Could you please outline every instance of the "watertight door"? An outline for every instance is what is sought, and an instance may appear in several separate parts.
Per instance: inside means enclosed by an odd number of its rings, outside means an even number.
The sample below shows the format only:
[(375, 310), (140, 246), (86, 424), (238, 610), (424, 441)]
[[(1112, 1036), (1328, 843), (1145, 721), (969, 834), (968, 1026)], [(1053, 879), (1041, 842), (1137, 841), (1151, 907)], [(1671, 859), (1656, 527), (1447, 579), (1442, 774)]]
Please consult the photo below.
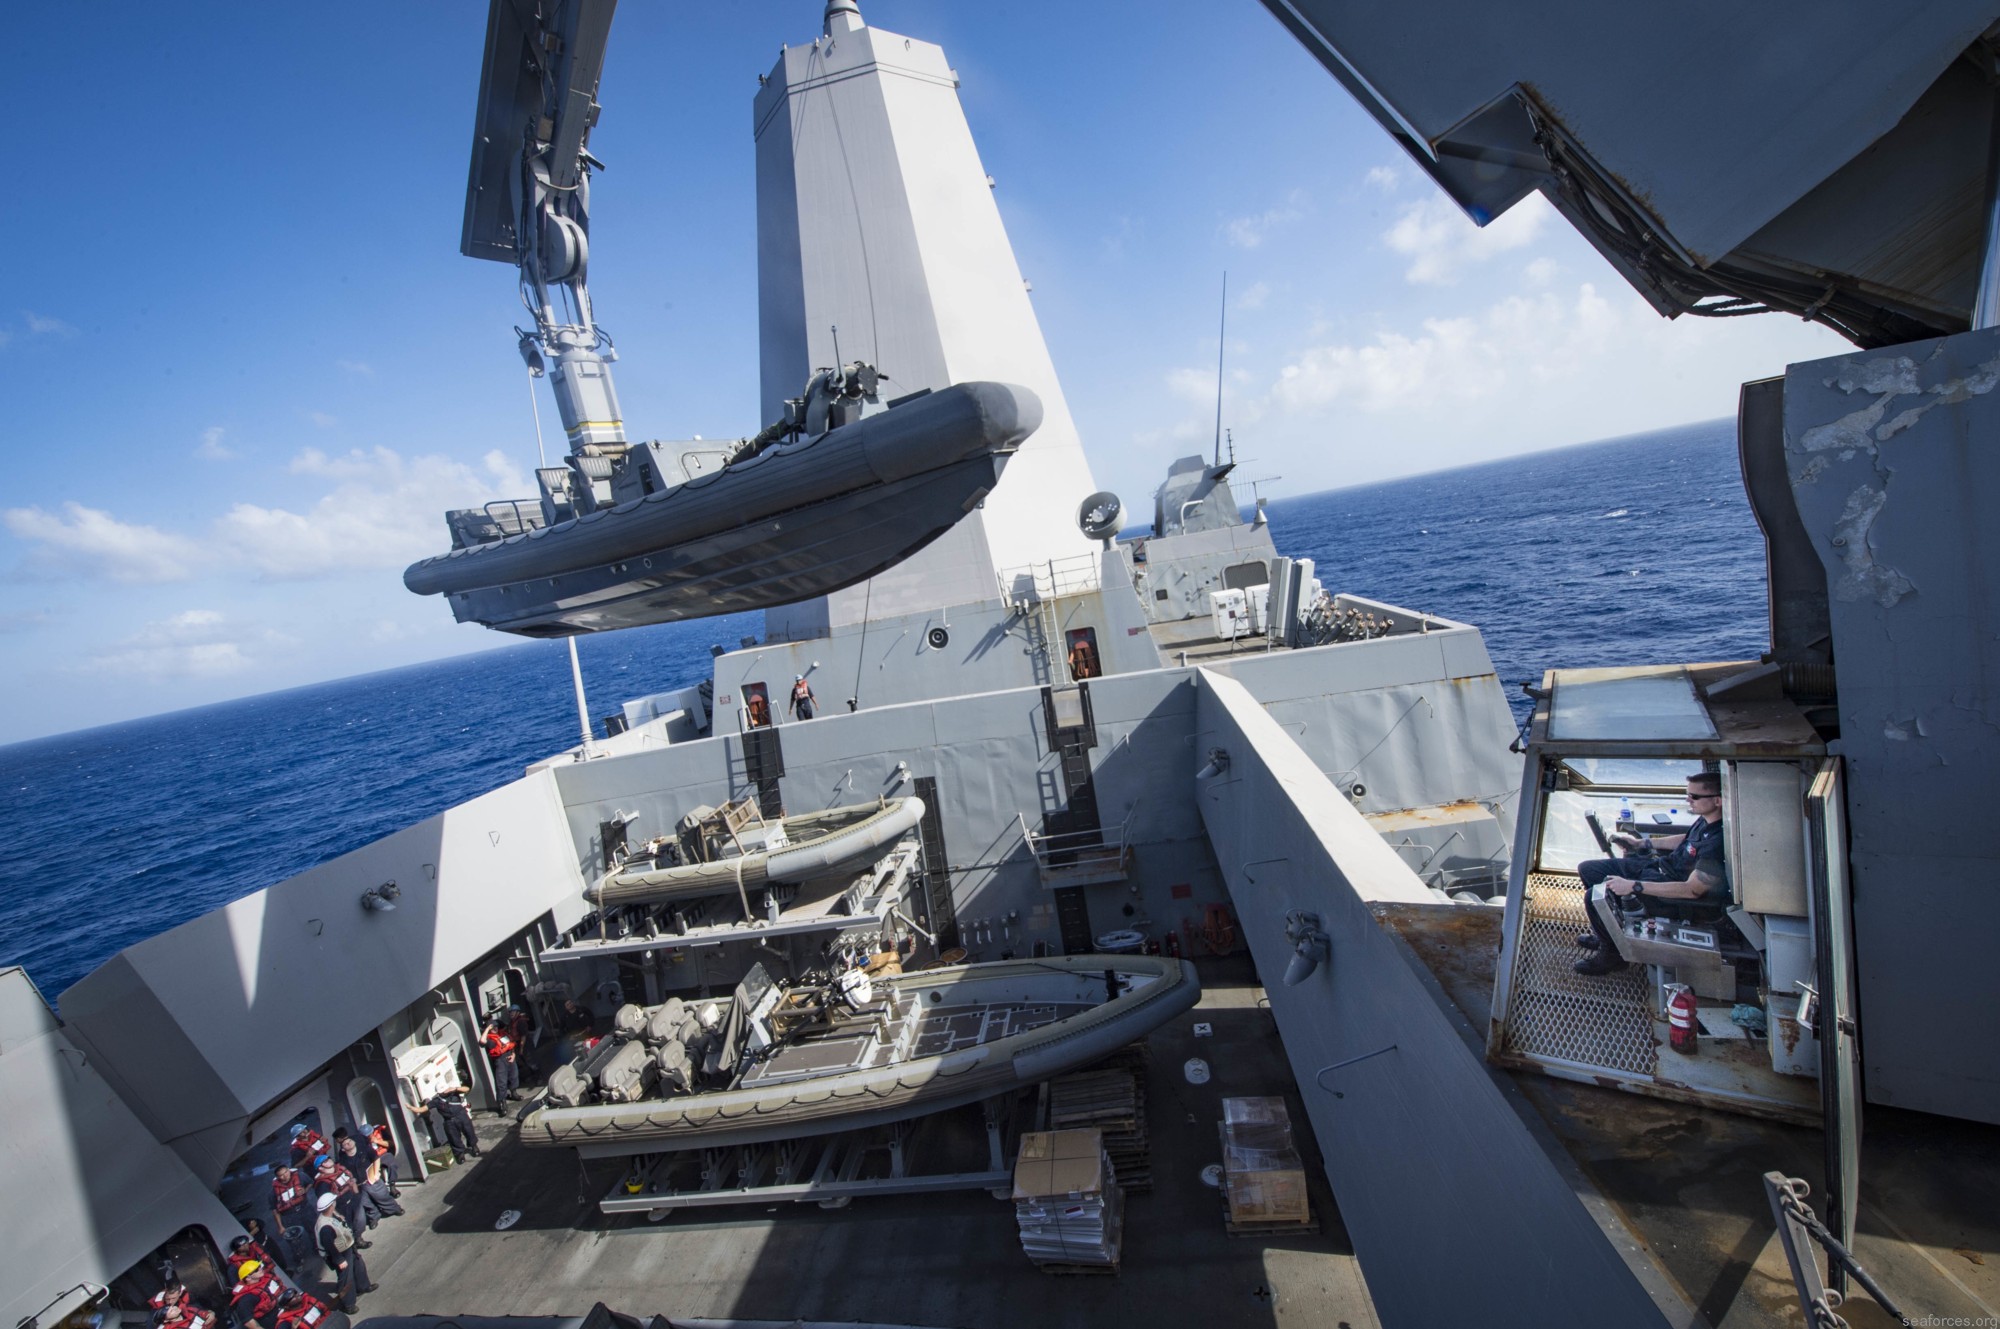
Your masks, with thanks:
[[(1807, 797), (1808, 868), (1820, 1001), (1815, 1026), (1820, 1052), (1820, 1082), (1825, 1133), (1828, 1229), (1852, 1250), (1858, 1195), (1861, 1098), (1852, 941), (1852, 922), (1841, 758), (1822, 760)], [(1845, 1270), (1835, 1267), (1828, 1283), (1844, 1292)]]

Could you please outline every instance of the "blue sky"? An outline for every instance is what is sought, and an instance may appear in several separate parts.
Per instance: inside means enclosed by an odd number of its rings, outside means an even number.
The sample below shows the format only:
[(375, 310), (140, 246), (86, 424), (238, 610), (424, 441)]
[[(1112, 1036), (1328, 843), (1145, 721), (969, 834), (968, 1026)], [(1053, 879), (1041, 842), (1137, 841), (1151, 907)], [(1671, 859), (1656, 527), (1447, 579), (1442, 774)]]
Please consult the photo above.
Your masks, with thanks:
[[(17, 15), (16, 106), (37, 108), (38, 152), (0, 199), (0, 242), (14, 259), (0, 321), (7, 478), (0, 497), (0, 742), (508, 643), (402, 590), (401, 567), (444, 544), (443, 508), (528, 491), (535, 441), (512, 329), (522, 318), (508, 269), (456, 253), (485, 7), (463, 1), (373, 11), (365, 23), (338, 6), (33, 6)], [(864, 0), (870, 24), (943, 44), (1098, 480), (1140, 513), (1167, 459), (1205, 445), (1213, 429), (1218, 285), (1230, 273), (1228, 422), (1250, 476), (1283, 475), (1267, 493), (1296, 494), (1733, 413), (1738, 382), (1845, 348), (1831, 334), (1776, 316), (1705, 323), (1661, 321), (1537, 199), (1478, 231), (1423, 179), (1336, 84), (1253, 2), (1136, 5)], [(759, 427), (751, 97), (782, 45), (818, 34), (815, 0), (704, 7), (626, 1), (616, 20), (592, 149), (609, 167), (594, 186), (591, 284), (599, 319), (618, 338), (618, 391), (635, 437), (737, 436)]]

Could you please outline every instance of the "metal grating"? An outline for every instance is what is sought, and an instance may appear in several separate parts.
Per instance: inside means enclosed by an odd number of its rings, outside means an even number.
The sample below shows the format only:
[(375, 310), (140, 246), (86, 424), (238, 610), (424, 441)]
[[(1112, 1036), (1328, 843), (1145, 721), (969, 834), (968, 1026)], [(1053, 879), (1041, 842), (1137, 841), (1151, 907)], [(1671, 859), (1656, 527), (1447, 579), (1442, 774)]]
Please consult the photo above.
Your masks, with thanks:
[(1634, 964), (1612, 975), (1587, 976), (1574, 973), (1572, 965), (1586, 953), (1575, 945), (1575, 938), (1588, 927), (1580, 881), (1572, 874), (1532, 873), (1528, 879), (1525, 912), (1516, 958), (1503, 1043), (1503, 1052), (1519, 1057), (1570, 1062), (1651, 1077), (1657, 1071), (1657, 1044), (1646, 968)]

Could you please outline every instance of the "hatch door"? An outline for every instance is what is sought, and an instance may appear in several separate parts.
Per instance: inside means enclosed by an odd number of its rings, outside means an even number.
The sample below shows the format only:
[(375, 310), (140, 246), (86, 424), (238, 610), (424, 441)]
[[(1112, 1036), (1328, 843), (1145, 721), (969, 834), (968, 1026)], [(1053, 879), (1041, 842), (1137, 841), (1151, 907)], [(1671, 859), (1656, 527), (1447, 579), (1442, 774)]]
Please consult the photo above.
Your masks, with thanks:
[[(1842, 761), (1834, 756), (1821, 761), (1807, 797), (1807, 845), (1820, 1006), (1814, 1024), (1820, 1051), (1820, 1082), (1826, 1142), (1827, 1227), (1852, 1250), (1858, 1202), (1861, 1094), (1852, 940), (1852, 921)], [(1844, 1292), (1845, 1269), (1830, 1270), (1829, 1285)]]

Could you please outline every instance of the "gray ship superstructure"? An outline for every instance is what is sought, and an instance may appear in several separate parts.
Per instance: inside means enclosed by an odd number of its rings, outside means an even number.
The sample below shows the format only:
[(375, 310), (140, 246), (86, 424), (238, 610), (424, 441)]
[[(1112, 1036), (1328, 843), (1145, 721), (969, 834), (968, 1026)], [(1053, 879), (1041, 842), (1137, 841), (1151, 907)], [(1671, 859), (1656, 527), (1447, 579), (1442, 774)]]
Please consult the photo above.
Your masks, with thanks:
[[(1874, 1138), (1950, 1151), (1949, 1180), (1917, 1149), (1870, 1156), (1874, 1208), (1855, 1204), (1854, 1077), (1970, 1119), (1994, 1116), (1976, 868), (1958, 838), (1923, 876), (1895, 833), (1967, 810), (1992, 782), (1975, 735), (1990, 697), (1975, 625), (1994, 617), (1972, 497), (1988, 493), (1991, 331), (1813, 366), (1745, 390), (1744, 474), (1771, 547), (1774, 652), (1768, 662), (1552, 673), (1520, 735), (1476, 628), (1321, 585), (1320, 568), (1281, 556), (1260, 504), (1244, 512), (1222, 455), (1176, 460), (1156, 496), (1152, 535), (1118, 542), (1119, 504), (1091, 478), (939, 48), (868, 27), (851, 0), (832, 0), (817, 40), (785, 50), (755, 102), (765, 420), (818, 371), (872, 365), (904, 393), (1015, 383), (1043, 410), (984, 498), (911, 558), (855, 585), (768, 610), (764, 638), (716, 655), (710, 677), (624, 705), (605, 736), (536, 763), (518, 780), (126, 950), (64, 993), (57, 1023), (17, 970), (0, 976), (0, 1092), (29, 1139), (6, 1154), (0, 1285), (17, 1320), (125, 1312), (163, 1251), (197, 1268), (257, 1204), (259, 1168), (291, 1121), (383, 1123), (406, 1145), (428, 1229), (392, 1238), (375, 1312), (576, 1315), (601, 1298), (636, 1312), (948, 1323), (1275, 1322), (1697, 1324), (1784, 1324), (1793, 1293), (1758, 1178), (1813, 1170), (1823, 1137), (1738, 1112), (1831, 1122), (1834, 1223), (1934, 1313), (1986, 1313), (1997, 1267), (1948, 1254), (1994, 1249), (1990, 1211), (1965, 1202), (2000, 1170), (1990, 1132), (1918, 1114), (1874, 1119)], [(1150, 943), (1198, 961), (1202, 1003), (1154, 1034), (1155, 1131), (1182, 1146), (1120, 1280), (1078, 1292), (1012, 1261), (1010, 1217), (892, 1198), (900, 1191), (996, 1189), (1023, 1101), (997, 1092), (968, 1126), (975, 1161), (926, 1172), (917, 1128), (682, 1151), (597, 1137), (582, 1172), (521, 1148), (437, 1177), (411, 1106), (450, 1079), (501, 1113), (478, 1027), (512, 1004), (549, 1040), (564, 996), (631, 1025), (598, 1097), (693, 1103), (660, 1079), (708, 1037), (692, 1006), (824, 989), (869, 961), (979, 974)], [(1565, 207), (1663, 307), (1696, 312), (1720, 293), (1827, 317), (1867, 342), (1956, 328), (1950, 243), (1920, 272), (1856, 240), (1840, 263), (1812, 243), (1872, 215), (1858, 205), (1767, 232), (1683, 220), (1761, 191), (1770, 222), (1948, 93), (1991, 18), (1952, 3), (1842, 28), (1792, 6), (1810, 61), (1852, 76), (1811, 104), (1836, 134), (1769, 114), (1720, 198), (1587, 118), (1637, 104), (1617, 82), (1694, 58), (1558, 4), (1542, 29), (1440, 0), (1417, 48), (1402, 16), (1272, 0), (1271, 8), (1482, 221), (1535, 188), (1564, 190)], [(1734, 908), (1763, 939), (1743, 952), (1676, 933), (1620, 981), (1593, 986), (1568, 969), (1582, 916), (1573, 866), (1606, 799), (1648, 803), (1712, 761), (1731, 800)], [(1215, 1099), (1256, 1077), (1297, 1105), (1351, 1245), (1229, 1242), (1201, 1185)], [(878, 857), (698, 895), (617, 896), (618, 883), (781, 851), (753, 825), (898, 802), (923, 810)], [(495, 3), (483, 115), (524, 31), (593, 119), (597, 81), (569, 43), (606, 38), (609, 5)], [(1690, 1067), (1658, 1053), (1667, 985), (1791, 1019), (1789, 1032)], [(578, 190), (549, 200), (540, 279), (563, 287), (581, 223)], [(523, 180), (571, 181), (588, 118), (540, 135)], [(1791, 35), (1760, 12), (1747, 51), (1686, 38), (1739, 79)], [(583, 370), (609, 359), (584, 321), (549, 320), (539, 344)], [(812, 1062), (857, 1029), (844, 1014), (789, 1050)], [(1822, 1005), (1817, 1049), (1796, 1043), (1801, 979)], [(789, 1201), (832, 1210), (800, 1224), (728, 1207)], [(1948, 964), (1889, 965), (1920, 933)], [(494, 187), (476, 154), (467, 234)], [(1974, 1026), (1954, 1059), (1924, 1022)], [(821, 699), (812, 720), (785, 708), (795, 679)], [(675, 1224), (675, 1214), (712, 1205), (731, 1219)], [(1930, 531), (1902, 526), (1914, 489)], [(1827, 294), (1792, 300), (1808, 269)], [(1841, 782), (1875, 780), (1866, 809)]]

